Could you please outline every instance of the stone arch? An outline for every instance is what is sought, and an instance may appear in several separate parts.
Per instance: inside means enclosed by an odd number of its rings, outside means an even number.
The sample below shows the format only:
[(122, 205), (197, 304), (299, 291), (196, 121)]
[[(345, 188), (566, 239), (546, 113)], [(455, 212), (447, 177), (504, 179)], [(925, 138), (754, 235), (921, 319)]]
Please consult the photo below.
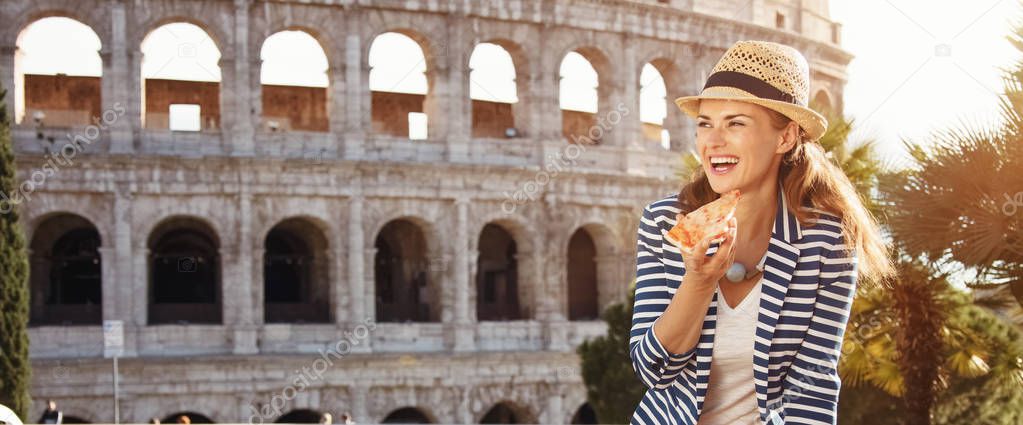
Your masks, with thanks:
[(191, 424), (211, 424), (216, 422), (206, 415), (192, 411), (181, 411), (179, 412), (173, 413), (166, 416), (161, 419), (161, 423), (171, 424), (175, 424), (181, 416), (187, 416)]
[(484, 424), (528, 424), (539, 423), (538, 416), (527, 406), (513, 401), (503, 400), (494, 404), (477, 419), (477, 423)]
[(562, 79), (560, 73), (560, 69), (568, 54), (574, 52), (580, 55), (592, 66), (597, 76), (597, 104), (595, 113), (576, 111), (559, 108), (562, 118), (562, 136), (571, 143), (588, 143), (603, 144), (602, 140), (592, 138), (589, 130), (598, 124), (598, 115), (609, 113), (613, 108), (611, 104), (611, 96), (620, 82), (616, 81), (610, 58), (602, 49), (591, 44), (573, 44), (562, 50), (555, 63), (557, 67), (555, 82), (555, 86), (560, 106)]
[[(518, 132), (524, 122), (528, 122), (528, 110), (523, 107), (523, 95), (528, 93), (529, 73), (523, 71), (528, 70), (525, 53), (519, 43), (506, 39), (492, 39), (472, 44), (468, 49), (468, 53), (465, 57), (464, 69), (468, 87), (467, 94), (470, 98), (471, 105), (470, 112), (472, 137), (485, 137), (494, 138), (519, 137)], [(513, 76), (516, 101), (512, 103), (502, 101), (484, 100), (472, 97), (474, 87), (479, 87), (485, 94), (489, 94), (490, 90), (483, 86), (479, 78), (473, 79), (473, 72), (479, 71), (471, 67), (471, 62), (478, 49), (485, 44), (490, 44), (501, 48), (511, 62)], [(507, 128), (516, 128), (515, 136), (506, 135)]]
[(378, 322), (395, 321), (438, 322), (442, 320), (443, 300), (442, 275), (444, 258), (433, 226), (417, 216), (399, 216), (385, 222), (372, 234), (373, 252), (372, 274), (374, 283), (375, 307), (375, 317)]
[(837, 106), (833, 99), (834, 98), (826, 87), (820, 87), (815, 91), (813, 96), (810, 101), (811, 105), (819, 110), (819, 112), (826, 116), (836, 113), (837, 109)]
[[(94, 27), (79, 19), (57, 11), (45, 12), (36, 19), (27, 22), (15, 36), (14, 75), (14, 86), (8, 96), (13, 97), (14, 108), (12, 112), (13, 120), (16, 124), (55, 127), (85, 126), (92, 123), (89, 118), (102, 116), (102, 84), (105, 65), (102, 52), (109, 48)], [(44, 73), (28, 73), (25, 53), (29, 44), (29, 29), (35, 24), (53, 19), (67, 19), (82, 27), (78, 28), (64, 28), (73, 36), (80, 38), (82, 43), (94, 36), (99, 44), (94, 51), (90, 48), (77, 49), (49, 51), (50, 57), (61, 57), (60, 53), (72, 54), (71, 58), (63, 57), (61, 63), (68, 67), (56, 70), (56, 75)], [(97, 62), (99, 66), (99, 76), (93, 75), (85, 69)], [(31, 57), (43, 56), (47, 51), (33, 50)], [(75, 57), (72, 51), (89, 57)], [(41, 117), (37, 122), (32, 119), (37, 113)], [(39, 35), (38, 28), (33, 35)]]
[(103, 211), (99, 208), (110, 207), (106, 203), (94, 205), (98, 208), (83, 207), (81, 200), (60, 196), (53, 196), (47, 195), (25, 205), (26, 209), (22, 210), (22, 220), (24, 224), (26, 241), (31, 241), (40, 224), (53, 216), (63, 214), (71, 214), (80, 216), (94, 226), (99, 233), (101, 242), (106, 241), (101, 247), (107, 248), (112, 246), (113, 235), (107, 216), (96, 216), (95, 211)]
[(331, 323), (333, 292), (331, 264), (337, 260), (330, 246), (330, 239), (324, 230), (326, 226), (317, 220), (301, 216), (297, 216), (278, 221), (262, 238), (262, 268), (264, 322), (269, 323)]
[[(203, 2), (171, 3), (157, 2), (147, 9), (144, 20), (132, 28), (138, 31), (129, 34), (127, 44), (141, 53), (141, 44), (153, 31), (165, 25), (175, 23), (185, 23), (195, 25), (207, 33), (221, 54), (221, 61), (234, 58), (231, 47), (234, 43), (234, 39), (231, 35), (233, 28), (222, 27), (217, 24), (213, 24), (197, 17), (210, 16), (219, 16), (225, 14), (233, 15), (233, 11), (227, 12), (218, 7), (216, 2)], [(169, 7), (168, 4), (179, 5), (185, 5), (178, 7), (192, 10), (175, 10)]]
[[(138, 45), (138, 61), (140, 74), (141, 94), (139, 108), (142, 125), (145, 129), (199, 131), (220, 129), (225, 115), (224, 106), (225, 81), (230, 80), (233, 70), (223, 67), (226, 56), (225, 46), (230, 47), (234, 45), (220, 42), (207, 26), (200, 20), (189, 17), (166, 19), (149, 28)], [(150, 45), (147, 49), (144, 44), (162, 42), (178, 42), (176, 55), (170, 56), (161, 66), (160, 55), (167, 52)], [(193, 43), (191, 39), (182, 40), (178, 34), (184, 32), (190, 32), (193, 28), (202, 34), (202, 41), (208, 38), (213, 45), (213, 51), (202, 42)], [(179, 71), (187, 67), (191, 69), (191, 75), (185, 76), (178, 75), (172, 76), (149, 75), (157, 65), (154, 73)], [(189, 124), (175, 128), (175, 105), (181, 108), (183, 120)], [(177, 32), (170, 30), (171, 25), (181, 25)], [(183, 111), (191, 111), (195, 114), (193, 122), (192, 114)]]
[(380, 423), (437, 423), (437, 421), (431, 413), (427, 409), (416, 406), (404, 407), (392, 410), (381, 419)]
[(614, 285), (618, 284), (618, 271), (616, 254), (618, 250), (619, 239), (613, 229), (606, 225), (598, 222), (586, 222), (572, 231), (563, 248), (566, 254), (564, 287), (566, 295), (565, 300), (566, 317), (570, 320), (597, 320), (611, 299), (609, 295), (614, 294)]
[[(30, 323), (37, 325), (75, 324), (96, 325), (102, 322), (103, 290), (102, 256), (100, 250), (102, 239), (95, 225), (87, 219), (75, 213), (52, 213), (37, 222), (33, 236), (29, 239), (30, 255), (30, 288), (31, 292)], [(109, 258), (105, 261), (115, 261)]]
[(311, 409), (295, 408), (284, 414), (273, 422), (277, 423), (297, 424), (306, 423), (314, 424), (319, 423), (325, 413)]
[(474, 221), (469, 230), (470, 239), (469, 244), (469, 251), (472, 256), (470, 263), (471, 270), (470, 277), (470, 306), (477, 306), (479, 301), (478, 281), (479, 277), (479, 269), (478, 258), (480, 254), (479, 240), (484, 229), (487, 225), (496, 225), (509, 234), (515, 245), (516, 259), (516, 269), (518, 302), (521, 320), (535, 319), (539, 305), (537, 298), (542, 289), (537, 284), (542, 281), (538, 267), (539, 261), (537, 257), (538, 253), (535, 243), (536, 235), (525, 218), (515, 214), (510, 215), (502, 212), (494, 212), (485, 215)]
[[(329, 115), (333, 101), (331, 88), (332, 64), (329, 47), (322, 41), (323, 37), (316, 37), (318, 33), (299, 26), (291, 26), (272, 33), (262, 39), (259, 46), (259, 50), (253, 57), (258, 58), (260, 73), (258, 94), (261, 100), (258, 113), (262, 120), (261, 128), (271, 131), (284, 130), (292, 130), (325, 132), (329, 130)], [(268, 44), (276, 35), (294, 32), (302, 34), (319, 50), (326, 65), (322, 77), (326, 82), (325, 86), (297, 84), (293, 81), (288, 83), (275, 83), (264, 81), (263, 77), (266, 69), (272, 69), (281, 62), (266, 58), (265, 54), (279, 54), (282, 46), (272, 50)], [(298, 50), (298, 45), (291, 45)]]
[(222, 310), (224, 290), (222, 277), (224, 264), (220, 237), (208, 221), (199, 216), (169, 216), (160, 221), (145, 238), (148, 250), (147, 261), (148, 316), (147, 323), (177, 323), (182, 321), (202, 323), (221, 323), (223, 315)]
[(14, 21), (3, 29), (1, 34), (5, 45), (15, 46), (19, 35), (31, 24), (39, 20), (50, 17), (64, 17), (75, 20), (89, 27), (96, 33), (105, 49), (110, 46), (109, 19), (106, 12), (108, 4), (102, 1), (94, 1), (86, 0), (78, 2), (69, 2), (57, 0), (39, 0), (31, 2), (29, 7), (14, 14)]

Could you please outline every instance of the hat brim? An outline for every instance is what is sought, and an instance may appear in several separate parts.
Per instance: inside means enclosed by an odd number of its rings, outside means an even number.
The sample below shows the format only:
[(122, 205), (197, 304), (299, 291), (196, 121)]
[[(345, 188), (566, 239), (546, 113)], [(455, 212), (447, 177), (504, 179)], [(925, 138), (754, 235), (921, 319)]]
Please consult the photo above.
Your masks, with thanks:
[(706, 99), (740, 101), (755, 104), (776, 111), (798, 123), (803, 129), (810, 140), (817, 140), (826, 132), (828, 124), (826, 118), (812, 109), (791, 103), (760, 98), (742, 90), (729, 87), (712, 87), (704, 90), (700, 95), (679, 97), (674, 101), (679, 108), (688, 115), (694, 118), (699, 115), (699, 102)]

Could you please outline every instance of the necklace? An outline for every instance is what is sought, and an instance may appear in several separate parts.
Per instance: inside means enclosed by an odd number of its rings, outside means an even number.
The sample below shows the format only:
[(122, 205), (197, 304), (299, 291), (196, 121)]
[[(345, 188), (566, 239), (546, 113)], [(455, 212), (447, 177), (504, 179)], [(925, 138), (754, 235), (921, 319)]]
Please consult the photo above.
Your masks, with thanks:
[(727, 271), (725, 277), (732, 282), (739, 282), (751, 278), (763, 270), (759, 265), (750, 271), (747, 271), (745, 266), (738, 262), (733, 262)]

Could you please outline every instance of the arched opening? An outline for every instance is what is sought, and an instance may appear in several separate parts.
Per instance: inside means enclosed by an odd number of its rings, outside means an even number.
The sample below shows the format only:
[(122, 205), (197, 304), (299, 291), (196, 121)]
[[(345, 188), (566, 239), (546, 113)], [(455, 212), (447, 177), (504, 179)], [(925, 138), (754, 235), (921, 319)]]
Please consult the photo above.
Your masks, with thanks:
[(666, 150), (670, 150), (670, 135), (664, 124), (667, 115), (666, 86), (662, 74), (651, 63), (646, 63), (642, 69), (640, 77), (640, 118), (642, 125), (642, 131), (644, 143), (656, 143)]
[(261, 50), (262, 127), (268, 131), (296, 130), (326, 132), (330, 126), (327, 114), (328, 94), (328, 61), (321, 45), (309, 34), (303, 31), (279, 31), (266, 39)]
[(214, 231), (203, 221), (189, 217), (178, 217), (166, 220), (154, 229), (149, 238), (149, 259), (148, 263), (150, 288), (149, 324), (186, 323), (221, 323), (221, 279), (219, 241)]
[(583, 144), (600, 144), (603, 132), (591, 131), (597, 123), (596, 116), (599, 106), (599, 95), (598, 91), (599, 79), (598, 74), (591, 60), (578, 51), (574, 51), (567, 53), (560, 64), (559, 100), (562, 116), (562, 134), (570, 143)]
[(484, 424), (514, 424), (539, 423), (535, 416), (520, 404), (509, 401), (501, 401), (489, 409), (480, 419), (479, 423)]
[(221, 71), (219, 65), (221, 52), (205, 30), (190, 23), (178, 22), (161, 25), (146, 36), (140, 47), (143, 56), (142, 65), (142, 120), (145, 128), (178, 131), (197, 131), (215, 129), (220, 127), (220, 91)]
[(567, 273), (569, 320), (595, 320), (599, 318), (598, 297), (598, 280), (596, 258), (597, 252), (593, 237), (585, 228), (579, 228), (570, 238), (567, 255)]
[(409, 220), (398, 219), (390, 222), (381, 229), (375, 241), (374, 273), (376, 296), (376, 318), (378, 322), (425, 322), (438, 321), (440, 317), (438, 292), (431, 281), (427, 243), (421, 228)]
[(492, 43), (481, 43), (474, 48), (469, 60), (470, 73), (469, 77), (470, 81), (469, 91), (472, 102), (472, 137), (504, 138), (516, 136), (514, 109), (514, 104), (518, 102), (516, 82), (516, 70), (510, 53), (500, 45)]
[(477, 319), (483, 321), (518, 320), (522, 318), (519, 300), (517, 247), (512, 235), (499, 225), (487, 224), (480, 233), (478, 244), (477, 273), (476, 277), (477, 299)]
[(92, 117), (101, 117), (101, 94), (102, 60), (99, 54), (102, 42), (92, 28), (78, 21), (64, 17), (49, 17), (35, 21), (22, 30), (17, 39), (14, 64), (15, 82), (15, 123), (25, 123), (26, 118), (39, 127), (63, 127), (92, 124)]
[(164, 417), (160, 422), (163, 424), (210, 424), (214, 423), (213, 420), (206, 416), (195, 412), (179, 412)]
[(427, 62), (421, 45), (407, 35), (395, 32), (389, 32), (378, 35), (373, 41), (369, 50), (369, 55), (372, 129), (374, 133), (414, 139), (426, 139), (428, 135), (428, 118), (425, 112), (425, 102), (429, 87), (427, 76)]
[(330, 297), (328, 279), (327, 241), (322, 231), (307, 220), (295, 218), (283, 221), (272, 228), (268, 233), (264, 241), (264, 319), (266, 323), (327, 323), (331, 322), (330, 311)]
[(401, 408), (391, 412), (385, 417), (382, 423), (418, 424), (428, 424), (432, 422), (426, 414), (419, 409), (411, 407), (407, 407), (405, 408)]
[(810, 106), (814, 109), (818, 111), (823, 115), (827, 116), (831, 116), (835, 114), (836, 108), (827, 92), (823, 89), (816, 92)]
[(571, 420), (571, 424), (597, 424), (598, 420), (595, 412), (591, 405), (587, 402), (580, 406), (574, 414)]
[(324, 416), (324, 414), (315, 410), (305, 409), (294, 409), (278, 418), (275, 422), (278, 423), (303, 424), (311, 424), (320, 423)]
[(41, 222), (35, 231), (30, 245), (31, 249), (30, 266), (31, 304), (30, 323), (34, 325), (94, 325), (102, 322), (102, 270), (99, 249), (101, 242), (98, 231), (92, 223), (78, 215), (63, 213), (48, 218)]

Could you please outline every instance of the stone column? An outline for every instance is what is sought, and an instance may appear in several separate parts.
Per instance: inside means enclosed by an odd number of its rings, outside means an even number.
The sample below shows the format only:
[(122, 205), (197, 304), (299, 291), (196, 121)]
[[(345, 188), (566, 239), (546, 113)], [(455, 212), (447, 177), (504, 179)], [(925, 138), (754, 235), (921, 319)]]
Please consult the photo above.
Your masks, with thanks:
[(470, 265), (468, 226), (469, 202), (468, 198), (458, 198), (455, 202), (456, 216), (452, 258), (450, 263), (453, 268), (453, 300), (452, 304), (453, 314), (452, 322), (450, 327), (453, 350), (457, 352), (475, 351), (475, 330), (473, 325), (469, 320), (469, 299), (470, 283), (469, 279)]
[(356, 386), (350, 386), (349, 391), (351, 404), (350, 405), (352, 418), (355, 423), (376, 423), (377, 418), (370, 418), (368, 410), (368, 395), (369, 389), (367, 388)]
[(139, 326), (144, 326), (148, 324), (148, 314), (149, 302), (148, 298), (149, 288), (148, 263), (150, 253), (143, 236), (138, 240), (134, 240), (135, 246), (133, 250), (131, 273), (133, 277), (131, 281), (133, 315), (135, 323)]
[(609, 58), (610, 64), (600, 71), (598, 109), (594, 122), (604, 134), (602, 145), (620, 150), (633, 146), (640, 133), (639, 110), (639, 75), (634, 53), (630, 47), (630, 38), (622, 37), (623, 50), (619, 52), (613, 52)]
[(442, 51), (433, 52), (438, 55), (437, 60), (446, 60), (448, 72), (447, 95), (442, 104), (445, 105), (447, 137), (447, 161), (452, 162), (466, 162), (468, 158), (472, 127), (472, 104), (469, 95), (469, 77), (468, 56), (471, 52), (459, 47), (469, 45), (465, 40), (467, 29), (461, 18), (449, 18), (448, 43), (441, 47)]
[[(254, 314), (256, 303), (262, 304), (262, 285), (253, 278), (253, 256), (254, 251), (252, 233), (252, 195), (248, 191), (247, 186), (242, 186), (242, 191), (239, 195), (238, 204), (239, 215), (237, 249), (237, 256), (234, 267), (236, 275), (233, 284), (228, 284), (227, 280), (223, 281), (225, 295), (230, 293), (230, 297), (224, 296), (225, 301), (233, 299), (232, 309), (225, 308), (226, 311), (234, 311), (232, 322), (224, 322), (232, 326), (234, 336), (233, 341), (235, 354), (258, 354), (257, 339), (257, 321)], [(261, 255), (258, 259), (263, 260)]]
[(348, 309), (349, 313), (349, 321), (358, 322), (368, 318), (366, 310), (365, 272), (364, 268), (365, 262), (365, 248), (363, 224), (363, 209), (364, 199), (360, 196), (355, 196), (349, 200), (349, 208), (347, 232), (348, 239), (347, 243), (348, 255), (348, 285), (350, 293)]
[(357, 11), (349, 15), (346, 27), (344, 54), (344, 82), (343, 101), (345, 105), (344, 110), (344, 143), (341, 156), (347, 159), (357, 159), (362, 157), (364, 141), (371, 127), (371, 93), (368, 85), (369, 75), (368, 58), (364, 58), (362, 53), (363, 49), (361, 37), (359, 33), (361, 17), (361, 13)]
[[(120, 291), (118, 291), (116, 248), (109, 245), (103, 245), (98, 248), (101, 268), (102, 316), (102, 320), (119, 320), (123, 318), (118, 315), (118, 304)], [(130, 320), (124, 324), (130, 325)]]
[(358, 320), (354, 317), (350, 316), (351, 294), (350, 288), (345, 283), (345, 279), (343, 278), (344, 266), (346, 259), (344, 250), (340, 248), (341, 239), (341, 235), (331, 235), (335, 236), (332, 241), (334, 248), (327, 250), (326, 258), (330, 258), (328, 278), (329, 292), (331, 295), (331, 305), (333, 321), (339, 326)]
[(222, 125), (226, 130), (230, 141), (228, 150), (232, 156), (249, 156), (254, 154), (254, 135), (253, 118), (251, 113), (252, 105), (251, 81), (249, 71), (250, 62), (249, 37), (249, 14), (250, 0), (234, 0), (234, 45), (232, 46), (233, 60), (223, 61), (226, 65), (222, 67), (221, 114), (222, 121), (229, 119), (228, 125)]
[(130, 74), (139, 72), (137, 68), (132, 69), (126, 41), (126, 15), (124, 2), (110, 2), (111, 33), (112, 39), (108, 50), (110, 54), (104, 59), (102, 80), (101, 111), (111, 110), (115, 112), (116, 119), (112, 123), (106, 122), (107, 114), (101, 112), (102, 123), (109, 126), (110, 145), (109, 149), (111, 153), (120, 154), (130, 154), (134, 152), (134, 131), (139, 122), (138, 114), (129, 114), (129, 105), (140, 101), (140, 94), (138, 90), (132, 90), (135, 81)]
[(531, 85), (532, 113), (533, 118), (531, 122), (538, 128), (527, 130), (529, 136), (536, 138), (541, 142), (549, 142), (559, 144), (563, 143), (562, 130), (562, 117), (559, 100), (559, 71), (561, 58), (552, 57), (553, 53), (547, 50), (542, 43), (545, 31), (541, 31), (541, 45), (533, 46), (530, 50), (542, 53), (532, 74), (534, 78)]
[(564, 419), (563, 404), (562, 396), (557, 388), (551, 388), (551, 392), (547, 397), (546, 414), (546, 418), (543, 423), (555, 425), (565, 423)]

